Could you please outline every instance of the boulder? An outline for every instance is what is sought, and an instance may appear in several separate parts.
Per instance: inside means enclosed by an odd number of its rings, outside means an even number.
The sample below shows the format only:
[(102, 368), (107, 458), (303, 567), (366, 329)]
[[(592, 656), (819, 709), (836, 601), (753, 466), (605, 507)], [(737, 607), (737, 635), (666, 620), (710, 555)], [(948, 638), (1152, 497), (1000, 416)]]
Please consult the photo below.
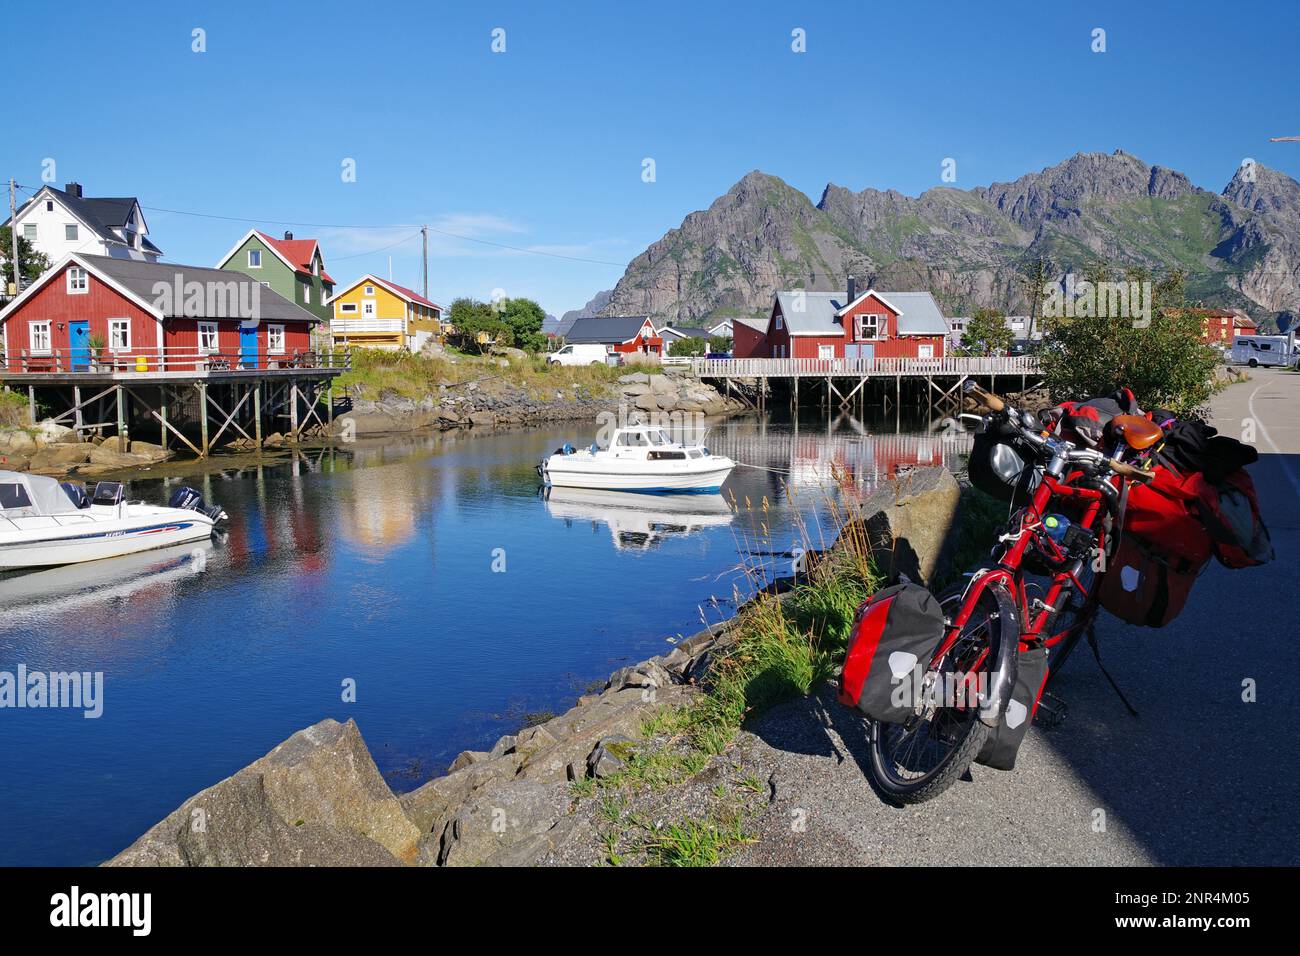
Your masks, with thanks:
[(618, 378), (618, 382), (623, 385), (648, 383), (650, 380), (650, 376), (642, 371), (623, 375)]
[(488, 861), (494, 855), (539, 836), (550, 830), (566, 811), (569, 799), (563, 789), (525, 780), (496, 785), (474, 795), (452, 818), (442, 838), (438, 862), (445, 866), (475, 866)]
[(352, 719), (343, 724), (328, 719), (296, 733), (258, 761), (191, 798), (112, 860), (107, 865), (392, 865), (417, 861), (421, 834), (382, 779)]
[(38, 445), (35, 436), (26, 429), (10, 427), (11, 428), (0, 428), (0, 453), (30, 455), (37, 449)]
[(496, 424), (497, 418), (496, 413), (489, 411), (475, 411), (470, 414), (469, 419), (472, 424), (478, 426), (491, 426)]
[(624, 768), (634, 755), (634, 745), (631, 739), (623, 735), (611, 735), (601, 739), (588, 757), (586, 763), (589, 777), (602, 778), (611, 776)]
[(69, 440), (77, 441), (75, 430), (47, 419), (34, 426), (37, 444), (52, 444)]
[(130, 468), (150, 463), (149, 459), (136, 456), (128, 452), (122, 452), (118, 450), (118, 442), (114, 440), (94, 447), (89, 456), (88, 460), (91, 464), (107, 468)]
[(21, 454), (0, 452), (0, 470), (20, 471), (24, 471), (28, 470), (30, 463), (28, 456)]
[(678, 383), (673, 379), (665, 375), (655, 375), (650, 378), (650, 385), (653, 391), (660, 394), (675, 394), (678, 390)]
[(653, 393), (647, 393), (636, 397), (633, 403), (636, 408), (646, 411), (656, 411), (660, 409), (660, 404), (657, 396)]
[(168, 460), (173, 457), (174, 453), (165, 449), (160, 445), (143, 441), (130, 441), (130, 450), (131, 454), (155, 463)]
[(35, 471), (64, 471), (74, 465), (82, 464), (90, 460), (92, 453), (97, 447), (89, 444), (72, 444), (60, 443), (48, 445), (38, 450), (31, 458), (29, 467)]

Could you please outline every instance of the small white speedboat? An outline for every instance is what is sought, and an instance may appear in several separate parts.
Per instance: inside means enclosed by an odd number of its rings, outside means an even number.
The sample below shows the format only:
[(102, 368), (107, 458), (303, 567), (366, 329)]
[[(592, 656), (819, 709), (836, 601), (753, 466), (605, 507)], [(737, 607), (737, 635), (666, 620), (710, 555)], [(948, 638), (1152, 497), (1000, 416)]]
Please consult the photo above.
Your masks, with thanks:
[(736, 464), (729, 457), (711, 454), (702, 444), (686, 445), (672, 441), (662, 429), (649, 426), (632, 426), (616, 429), (608, 448), (600, 448), (594, 443), (589, 449), (577, 450), (568, 444), (538, 464), (538, 474), (549, 486), (651, 493), (717, 493)]
[(0, 570), (59, 566), (133, 554), (143, 551), (209, 539), (216, 524), (227, 516), (219, 506), (206, 506), (200, 494), (189, 488), (176, 489), (167, 507), (124, 501), (122, 483), (101, 481), (89, 497), (77, 484), (61, 483), (54, 478), (0, 470)]
[(598, 524), (607, 525), (616, 549), (646, 551), (671, 538), (688, 536), (709, 528), (728, 526), (734, 517), (731, 506), (721, 494), (647, 495), (628, 492), (552, 487), (545, 492), (546, 507), (551, 516), (571, 525), (576, 522), (590, 522), (593, 528)]

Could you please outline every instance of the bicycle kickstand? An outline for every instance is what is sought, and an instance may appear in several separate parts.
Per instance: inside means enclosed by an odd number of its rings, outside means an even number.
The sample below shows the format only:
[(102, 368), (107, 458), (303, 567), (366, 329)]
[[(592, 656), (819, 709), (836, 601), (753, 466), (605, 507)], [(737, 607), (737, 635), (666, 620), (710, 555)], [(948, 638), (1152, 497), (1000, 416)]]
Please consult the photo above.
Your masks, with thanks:
[(1088, 624), (1087, 638), (1099, 668), (1133, 718), (1140, 716), (1136, 710), (1129, 701), (1114, 679), (1102, 663), (1100, 655), (1098, 642), (1096, 637), (1094, 624)]

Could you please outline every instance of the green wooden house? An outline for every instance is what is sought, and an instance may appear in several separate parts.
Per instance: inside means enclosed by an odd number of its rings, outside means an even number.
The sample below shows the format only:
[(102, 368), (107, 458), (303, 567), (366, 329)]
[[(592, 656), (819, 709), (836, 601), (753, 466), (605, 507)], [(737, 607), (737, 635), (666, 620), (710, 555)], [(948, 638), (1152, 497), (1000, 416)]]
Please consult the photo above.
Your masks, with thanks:
[(249, 231), (218, 264), (217, 268), (238, 271), (260, 280), (274, 291), (315, 315), (328, 325), (332, 311), (324, 304), (334, 290), (334, 281), (326, 270), (318, 242), (314, 239), (295, 239), (292, 232), (285, 232), (282, 239), (276, 239), (256, 229)]

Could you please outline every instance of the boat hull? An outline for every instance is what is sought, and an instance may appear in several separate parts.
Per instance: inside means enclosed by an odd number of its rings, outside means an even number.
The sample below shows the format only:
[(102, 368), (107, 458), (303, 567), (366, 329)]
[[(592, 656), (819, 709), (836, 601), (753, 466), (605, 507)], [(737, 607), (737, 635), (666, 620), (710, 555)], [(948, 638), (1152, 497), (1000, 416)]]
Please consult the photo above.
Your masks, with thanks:
[(0, 533), (0, 570), (61, 566), (124, 556), (150, 550), (206, 540), (212, 536), (213, 520), (198, 512), (159, 508), (159, 513), (148, 515), (147, 520), (123, 521), (95, 521), (30, 530), (19, 533)]
[(581, 463), (553, 462), (546, 468), (546, 478), (551, 486), (597, 490), (624, 491), (642, 493), (678, 493), (715, 494), (720, 491), (726, 479), (735, 466), (731, 463), (695, 471), (646, 468), (642, 463), (615, 471), (602, 469), (596, 466), (583, 467)]

